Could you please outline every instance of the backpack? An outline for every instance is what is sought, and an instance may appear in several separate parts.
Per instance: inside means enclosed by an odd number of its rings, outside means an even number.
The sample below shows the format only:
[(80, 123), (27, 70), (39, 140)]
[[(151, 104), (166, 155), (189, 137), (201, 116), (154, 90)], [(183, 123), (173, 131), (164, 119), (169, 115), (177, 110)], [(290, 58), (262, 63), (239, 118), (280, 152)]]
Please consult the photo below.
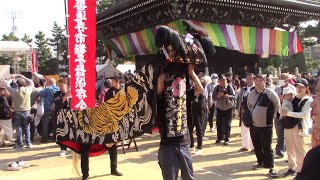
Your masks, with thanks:
[(0, 104), (0, 119), (11, 119), (12, 115), (11, 107), (10, 107), (8, 98), (4, 97), (1, 97)]

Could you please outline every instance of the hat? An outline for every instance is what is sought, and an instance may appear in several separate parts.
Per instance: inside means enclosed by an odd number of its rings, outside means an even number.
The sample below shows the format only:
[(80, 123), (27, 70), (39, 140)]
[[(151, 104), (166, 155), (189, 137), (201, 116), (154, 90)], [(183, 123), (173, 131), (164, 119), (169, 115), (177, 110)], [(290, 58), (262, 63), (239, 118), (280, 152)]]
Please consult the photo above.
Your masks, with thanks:
[(2, 89), (6, 88), (6, 82), (4, 80), (0, 80), (0, 88)]
[(309, 84), (307, 80), (303, 78), (299, 78), (301, 79), (298, 79), (296, 84), (294, 85), (298, 85), (307, 87)]
[(219, 76), (215, 73), (214, 72), (211, 76), (211, 79), (217, 79), (218, 77)]
[(290, 94), (295, 94), (293, 90), (291, 89), (293, 88), (286, 87), (284, 88), (283, 89), (283, 95)]
[(219, 80), (223, 79), (226, 80), (227, 80), (226, 76), (224, 75), (220, 75), (218, 79)]

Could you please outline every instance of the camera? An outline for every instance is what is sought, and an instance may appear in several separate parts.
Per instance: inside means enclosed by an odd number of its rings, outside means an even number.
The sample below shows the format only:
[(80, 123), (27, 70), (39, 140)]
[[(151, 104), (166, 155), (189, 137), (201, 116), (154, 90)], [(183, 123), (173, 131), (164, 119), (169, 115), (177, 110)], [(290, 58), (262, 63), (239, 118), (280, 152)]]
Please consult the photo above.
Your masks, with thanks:
[(221, 91), (224, 95), (227, 95), (228, 93), (225, 89)]

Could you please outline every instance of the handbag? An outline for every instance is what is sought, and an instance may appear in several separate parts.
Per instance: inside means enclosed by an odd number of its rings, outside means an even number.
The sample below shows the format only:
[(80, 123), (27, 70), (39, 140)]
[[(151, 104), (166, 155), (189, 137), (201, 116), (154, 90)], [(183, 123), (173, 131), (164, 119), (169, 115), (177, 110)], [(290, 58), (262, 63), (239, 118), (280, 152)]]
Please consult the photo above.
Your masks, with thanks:
[(264, 91), (260, 93), (258, 98), (253, 107), (251, 111), (250, 110), (246, 110), (244, 111), (242, 119), (244, 126), (249, 127), (253, 126), (252, 125), (252, 113), (254, 109), (258, 103), (262, 94)]

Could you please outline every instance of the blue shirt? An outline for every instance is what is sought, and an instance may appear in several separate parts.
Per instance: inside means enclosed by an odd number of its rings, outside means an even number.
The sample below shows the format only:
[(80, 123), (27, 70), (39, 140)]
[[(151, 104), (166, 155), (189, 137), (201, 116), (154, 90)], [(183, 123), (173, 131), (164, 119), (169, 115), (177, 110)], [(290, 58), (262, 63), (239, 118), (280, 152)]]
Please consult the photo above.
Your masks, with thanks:
[(50, 108), (54, 101), (54, 93), (58, 92), (60, 88), (55, 85), (51, 85), (51, 86), (45, 88), (44, 90), (40, 91), (40, 97), (44, 99), (44, 108), (45, 112), (46, 110), (50, 110)]

